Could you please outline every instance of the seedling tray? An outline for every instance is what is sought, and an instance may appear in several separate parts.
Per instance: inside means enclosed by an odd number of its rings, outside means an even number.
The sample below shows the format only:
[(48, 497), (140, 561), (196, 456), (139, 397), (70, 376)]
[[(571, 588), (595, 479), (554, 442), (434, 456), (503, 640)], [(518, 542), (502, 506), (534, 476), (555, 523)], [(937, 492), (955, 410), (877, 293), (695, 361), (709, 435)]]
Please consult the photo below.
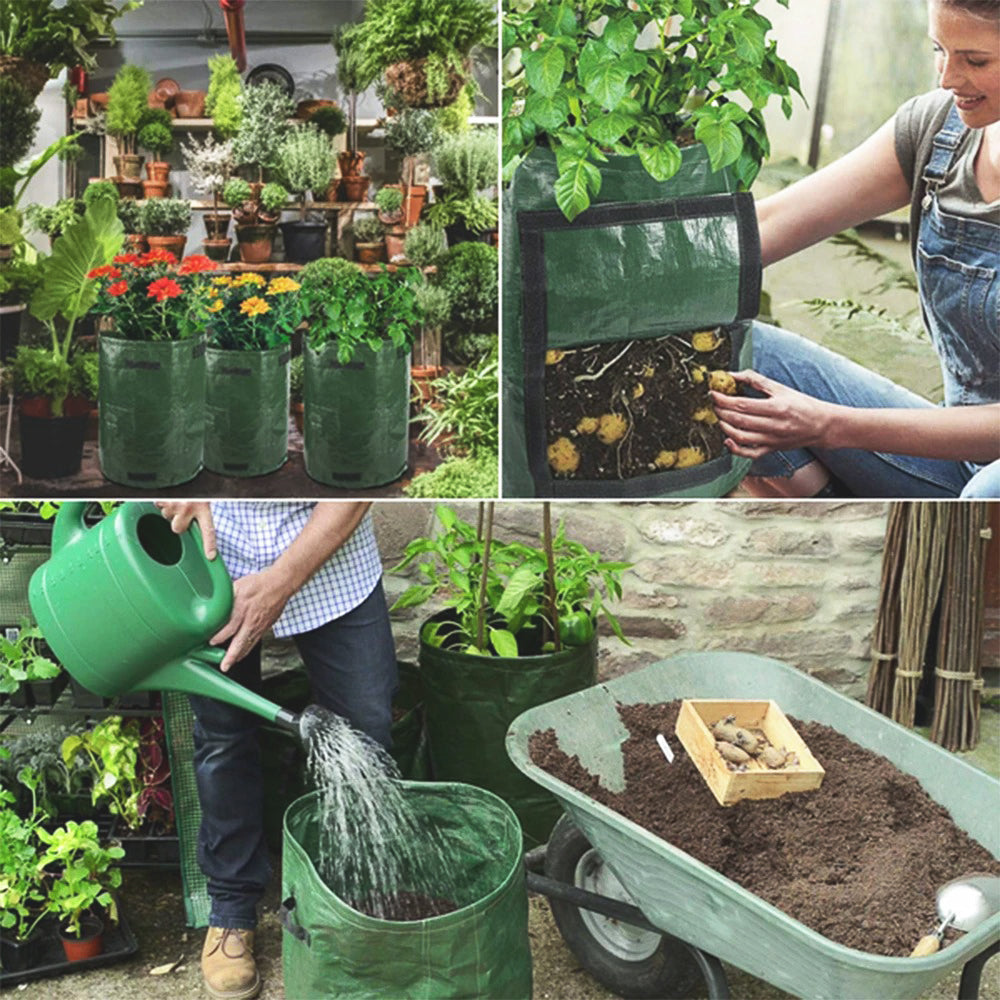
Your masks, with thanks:
[(138, 944), (125, 918), (119, 902), (119, 921), (116, 925), (107, 926), (104, 933), (104, 950), (100, 955), (74, 962), (67, 961), (59, 936), (55, 932), (45, 941), (37, 963), (28, 969), (10, 973), (0, 970), (0, 990), (31, 981), (104, 967), (123, 961), (137, 952)]
[[(676, 724), (676, 735), (720, 805), (729, 806), (743, 799), (760, 799), (775, 798), (788, 793), (814, 790), (820, 786), (825, 772), (802, 739), (774, 701), (684, 699)], [(758, 760), (751, 758), (742, 771), (730, 769), (716, 748), (716, 741), (710, 729), (713, 724), (728, 717), (733, 717), (736, 725), (748, 730), (760, 730), (772, 746), (793, 753), (797, 762), (779, 770), (771, 770)]]

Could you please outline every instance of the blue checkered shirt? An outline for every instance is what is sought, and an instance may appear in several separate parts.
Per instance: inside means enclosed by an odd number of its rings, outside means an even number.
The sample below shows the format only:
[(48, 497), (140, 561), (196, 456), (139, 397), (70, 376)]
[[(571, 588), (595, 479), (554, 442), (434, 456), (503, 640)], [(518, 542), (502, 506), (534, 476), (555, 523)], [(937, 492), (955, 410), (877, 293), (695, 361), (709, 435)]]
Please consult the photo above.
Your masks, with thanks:
[[(348, 540), (290, 599), (273, 627), (274, 635), (281, 637), (303, 633), (319, 627), (353, 610), (370, 595), (382, 576), (382, 565), (369, 511), (364, 517)], [(219, 553), (233, 580), (261, 571), (273, 564), (301, 532), (313, 511), (316, 503), (264, 501), (213, 501), (211, 505)]]

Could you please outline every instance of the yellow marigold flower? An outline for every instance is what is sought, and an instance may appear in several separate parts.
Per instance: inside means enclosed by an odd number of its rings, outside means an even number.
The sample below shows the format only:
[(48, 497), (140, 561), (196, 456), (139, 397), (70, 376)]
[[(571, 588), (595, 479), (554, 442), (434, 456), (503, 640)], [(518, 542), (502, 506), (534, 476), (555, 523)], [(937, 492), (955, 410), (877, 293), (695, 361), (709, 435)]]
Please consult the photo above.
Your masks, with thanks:
[(223, 286), (228, 286), (232, 284), (233, 280), (230, 275), (222, 275), (212, 279), (213, 284)]
[(243, 301), (240, 307), (241, 313), (252, 317), (266, 313), (270, 311), (270, 305), (263, 299), (257, 296), (254, 296)]
[(265, 285), (266, 281), (260, 274), (249, 272), (240, 275), (232, 282), (234, 287), (241, 287), (251, 285), (259, 287)]
[(283, 293), (298, 291), (301, 287), (300, 283), (289, 277), (285, 276), (280, 276), (271, 280), (270, 284), (266, 292), (267, 295), (285, 294)]
[(216, 298), (211, 304), (207, 306), (207, 311), (213, 313), (220, 311), (224, 306), (224, 301), (220, 298)]

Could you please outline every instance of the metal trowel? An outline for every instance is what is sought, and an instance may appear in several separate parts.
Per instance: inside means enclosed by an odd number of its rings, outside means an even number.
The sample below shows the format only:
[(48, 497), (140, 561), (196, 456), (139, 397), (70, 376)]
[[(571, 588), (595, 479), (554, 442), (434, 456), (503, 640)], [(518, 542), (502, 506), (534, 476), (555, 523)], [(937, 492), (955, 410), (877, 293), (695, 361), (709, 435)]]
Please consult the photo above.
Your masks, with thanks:
[(936, 898), (938, 916), (941, 922), (934, 932), (923, 937), (911, 953), (911, 957), (921, 957), (938, 952), (943, 935), (949, 926), (968, 933), (985, 920), (1000, 910), (1000, 876), (982, 875), (971, 875), (954, 880), (939, 889)]

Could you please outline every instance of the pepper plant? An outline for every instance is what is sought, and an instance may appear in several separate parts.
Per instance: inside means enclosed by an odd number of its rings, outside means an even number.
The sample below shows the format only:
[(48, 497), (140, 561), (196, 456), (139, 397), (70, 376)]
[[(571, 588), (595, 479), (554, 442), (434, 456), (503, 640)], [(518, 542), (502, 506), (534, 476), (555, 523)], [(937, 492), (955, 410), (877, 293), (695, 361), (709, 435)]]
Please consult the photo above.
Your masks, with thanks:
[(786, 117), (791, 114), (791, 91), (801, 93), (797, 74), (778, 54), (767, 36), (772, 24), (756, 10), (756, 0), (524, 0), (511, 0), (504, 18), (503, 159), (506, 177), (538, 143), (547, 142), (556, 155), (559, 176), (555, 186), (556, 203), (570, 221), (587, 208), (601, 189), (601, 168), (609, 155), (638, 156), (645, 170), (657, 181), (669, 180), (681, 166), (681, 145), (693, 141), (704, 142), (713, 171), (731, 167), (743, 190), (750, 186), (770, 148), (761, 111), (772, 97), (779, 97)]
[(42, 639), (40, 630), (22, 619), (17, 638), (12, 640), (0, 634), (0, 693), (9, 694), (16, 692), (21, 684), (54, 678), (62, 671), (60, 665), (42, 653), (39, 645)]

